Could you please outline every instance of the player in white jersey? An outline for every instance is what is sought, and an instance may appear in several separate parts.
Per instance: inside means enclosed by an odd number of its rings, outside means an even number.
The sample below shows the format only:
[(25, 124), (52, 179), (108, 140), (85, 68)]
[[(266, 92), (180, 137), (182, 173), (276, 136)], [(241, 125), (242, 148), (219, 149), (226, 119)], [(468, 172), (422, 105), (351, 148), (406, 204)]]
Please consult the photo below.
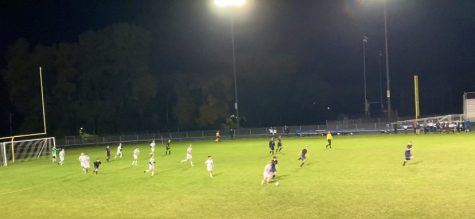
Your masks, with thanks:
[(144, 173), (151, 172), (151, 176), (154, 176), (155, 162), (153, 155), (151, 155), (149, 161), (149, 166), (147, 170), (144, 170)]
[(151, 150), (151, 154), (154, 154), (155, 149), (156, 145), (155, 140), (153, 140), (150, 145)]
[(122, 144), (120, 143), (117, 148), (117, 152), (115, 158), (114, 159), (118, 158), (116, 157), (122, 158), (123, 152), (122, 154), (123, 147), (122, 149)]
[(140, 153), (139, 148), (135, 148), (133, 152), (133, 156), (134, 160), (133, 159), (132, 165), (138, 166), (137, 165), (138, 161), (138, 157)]
[(269, 183), (269, 182), (272, 178), (273, 173), (271, 171), (271, 163), (268, 163), (265, 167), (263, 173), (263, 179), (261, 183), (262, 184), (267, 183), (265, 184)]
[(58, 164), (61, 165), (63, 165), (65, 157), (65, 151), (63, 147), (59, 153), (59, 156), (60, 160)]
[(205, 162), (206, 168), (207, 166), (207, 171), (208, 171), (211, 178), (213, 178), (213, 172), (214, 164), (212, 159), (211, 156), (208, 156), (208, 158)]
[(192, 160), (192, 144), (190, 144), (187, 149), (186, 159), (181, 161), (181, 162), (185, 162), (189, 161), (191, 166), (194, 166)]
[(88, 173), (89, 165), (89, 160), (90, 162), (89, 156), (84, 154), (85, 153), (81, 153), (80, 157), (79, 155), (79, 160), (81, 164), (81, 168), (82, 167), (84, 172), (87, 173)]

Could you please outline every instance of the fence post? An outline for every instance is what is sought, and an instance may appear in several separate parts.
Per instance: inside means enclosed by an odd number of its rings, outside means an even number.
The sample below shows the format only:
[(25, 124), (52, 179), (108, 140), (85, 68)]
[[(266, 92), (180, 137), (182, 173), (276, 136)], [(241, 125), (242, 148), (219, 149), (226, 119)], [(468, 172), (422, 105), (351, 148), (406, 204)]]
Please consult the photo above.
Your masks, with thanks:
[(202, 137), (204, 137), (204, 131), (202, 131)]

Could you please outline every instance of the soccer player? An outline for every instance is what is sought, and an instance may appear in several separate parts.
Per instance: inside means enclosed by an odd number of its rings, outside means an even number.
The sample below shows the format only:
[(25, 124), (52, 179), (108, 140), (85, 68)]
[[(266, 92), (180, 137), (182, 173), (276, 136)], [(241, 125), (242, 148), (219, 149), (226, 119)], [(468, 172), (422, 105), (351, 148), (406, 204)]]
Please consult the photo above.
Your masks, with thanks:
[(219, 129), (216, 133), (216, 137), (215, 142), (217, 142), (215, 143), (220, 142), (220, 133)]
[(106, 158), (107, 162), (109, 162), (111, 155), (110, 148), (108, 145), (106, 148)]
[(152, 155), (150, 155), (149, 164), (149, 166), (147, 170), (144, 170), (144, 173), (151, 172), (151, 176), (154, 176), (155, 163), (154, 156)]
[(331, 150), (332, 146), (332, 138), (333, 138), (331, 133), (329, 130), (326, 136), (327, 140), (327, 142), (328, 142), (326, 146), (326, 149), (330, 148)]
[[(132, 165), (138, 166), (137, 165), (138, 161), (138, 157), (140, 153), (139, 148), (135, 148), (133, 152), (133, 156), (134, 160), (133, 159)], [(153, 156), (153, 153), (152, 154)]]
[(171, 155), (171, 144), (170, 146), (171, 142), (171, 138), (170, 140), (169, 138), (166, 144), (166, 155)]
[(63, 147), (59, 153), (59, 156), (60, 160), (58, 164), (61, 165), (63, 165), (65, 157), (65, 151)]
[(300, 157), (297, 159), (302, 161), (300, 165), (301, 168), (304, 164), (306, 159), (306, 155), (308, 151), (307, 150), (308, 147), (306, 146), (305, 145), (304, 149), (302, 149)]
[(212, 159), (211, 156), (208, 156), (208, 158), (205, 162), (206, 168), (207, 166), (207, 171), (208, 171), (211, 178), (213, 178), (213, 172), (214, 164)]
[(275, 146), (274, 138), (272, 136), (269, 142), (269, 146), (270, 152), (268, 152), (272, 155), (274, 154), (274, 150)]
[(155, 140), (153, 140), (150, 145), (151, 150), (151, 154), (154, 154), (155, 149), (156, 145)]
[(280, 134), (278, 137), (278, 142), (276, 152), (280, 152), (282, 149), (282, 137)]
[(181, 161), (181, 162), (185, 162), (189, 161), (191, 166), (194, 166), (192, 160), (192, 144), (190, 144), (187, 149), (186, 159)]
[(277, 156), (274, 156), (272, 160), (271, 161), (271, 167), (270, 172), (272, 176), (272, 178), (275, 178), (276, 172), (276, 166), (278, 163)]
[(57, 154), (58, 150), (55, 145), (54, 147), (53, 145), (52, 151), (51, 149), (52, 158), (52, 162), (55, 163), (56, 163), (57, 160), (56, 159)]
[(118, 158), (116, 157), (122, 158), (123, 152), (122, 154), (123, 147), (122, 149), (122, 144), (120, 143), (117, 148), (117, 152), (115, 158), (114, 159)]
[(269, 162), (265, 167), (263, 173), (263, 179), (261, 183), (262, 184), (266, 183), (267, 184), (269, 183), (272, 177), (272, 174), (270, 170), (271, 170), (271, 162)]
[(412, 147), (413, 149), (412, 143), (408, 143), (405, 150), (405, 159), (403, 163), (403, 166), (405, 166), (408, 161), (412, 159)]
[(99, 168), (102, 163), (101, 162), (99, 159), (96, 159), (96, 162), (95, 160), (93, 164), (94, 166), (93, 174), (94, 172), (97, 176)]
[(81, 166), (84, 172), (87, 173), (88, 173), (89, 165), (89, 156), (83, 153), (81, 153), (80, 157), (79, 155), (79, 160), (81, 164)]

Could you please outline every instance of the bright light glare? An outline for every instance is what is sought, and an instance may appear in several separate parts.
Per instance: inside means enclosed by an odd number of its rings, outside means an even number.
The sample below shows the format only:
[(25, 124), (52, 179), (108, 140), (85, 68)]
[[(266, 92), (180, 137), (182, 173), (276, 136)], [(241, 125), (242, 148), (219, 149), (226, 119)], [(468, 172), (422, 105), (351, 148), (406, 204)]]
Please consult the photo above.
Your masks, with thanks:
[(215, 5), (216, 5), (220, 7), (240, 7), (246, 4), (246, 0), (214, 0)]

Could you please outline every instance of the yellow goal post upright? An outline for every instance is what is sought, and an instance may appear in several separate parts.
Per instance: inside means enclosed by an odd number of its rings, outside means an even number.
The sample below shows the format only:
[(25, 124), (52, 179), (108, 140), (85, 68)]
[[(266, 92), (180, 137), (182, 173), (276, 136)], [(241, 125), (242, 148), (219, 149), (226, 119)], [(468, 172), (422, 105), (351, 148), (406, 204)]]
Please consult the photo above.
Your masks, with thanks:
[[(45, 109), (44, 92), (43, 83), (42, 68), (43, 67), (39, 66), (40, 89), (41, 99), (42, 110), (43, 128), (43, 132), (38, 133), (24, 134), (17, 135), (4, 137), (0, 137), (0, 157), (4, 158), (0, 160), (4, 162), (0, 163), (7, 167), (8, 162), (7, 151), (11, 149), (11, 153), (12, 163), (16, 162), (15, 161), (15, 139), (31, 137), (36, 136), (46, 135), (47, 133), (46, 116)], [(11, 148), (6, 148), (6, 147), (9, 143)]]

